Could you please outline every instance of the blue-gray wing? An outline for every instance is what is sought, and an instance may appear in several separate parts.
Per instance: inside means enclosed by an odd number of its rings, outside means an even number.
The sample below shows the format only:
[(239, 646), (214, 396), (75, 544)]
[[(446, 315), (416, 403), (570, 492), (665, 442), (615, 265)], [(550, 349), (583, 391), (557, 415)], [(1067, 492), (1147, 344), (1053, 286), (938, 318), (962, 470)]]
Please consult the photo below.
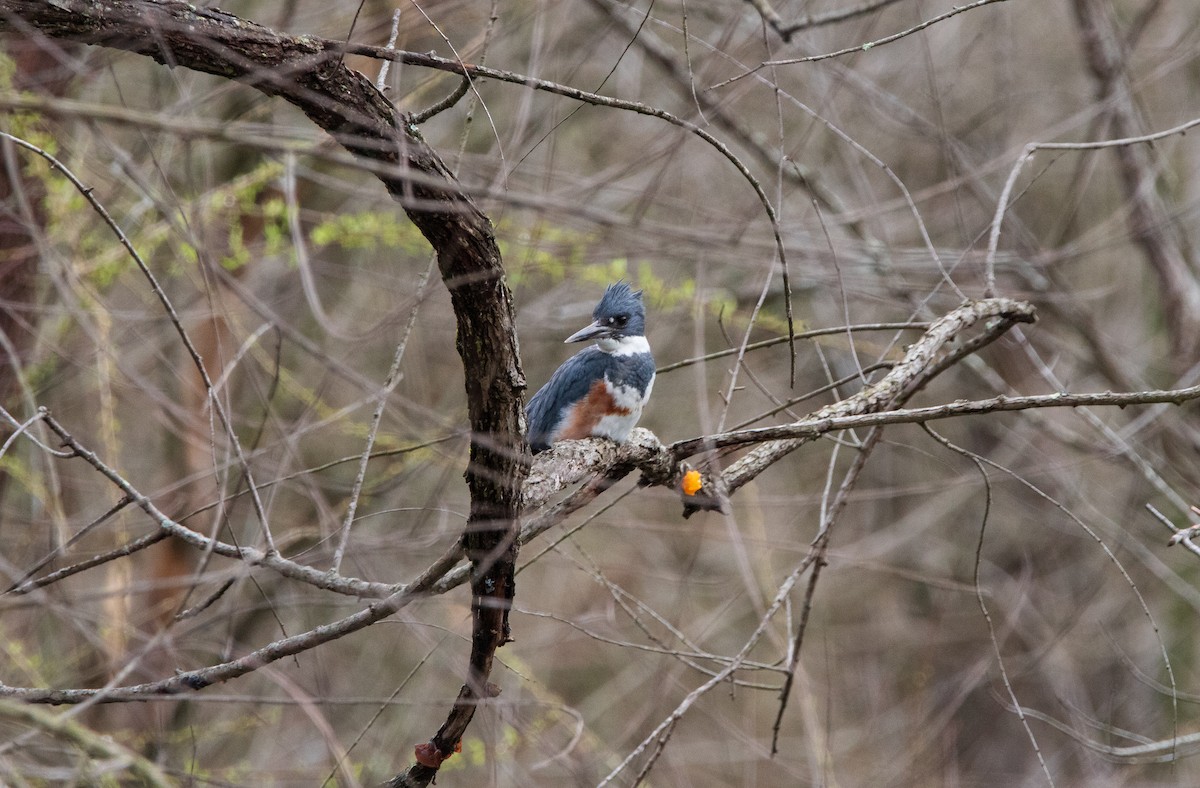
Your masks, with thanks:
[(563, 410), (586, 396), (593, 382), (603, 377), (610, 357), (593, 345), (572, 357), (556, 370), (546, 384), (533, 395), (526, 408), (528, 439), (533, 453), (548, 449), (554, 433), (563, 417)]

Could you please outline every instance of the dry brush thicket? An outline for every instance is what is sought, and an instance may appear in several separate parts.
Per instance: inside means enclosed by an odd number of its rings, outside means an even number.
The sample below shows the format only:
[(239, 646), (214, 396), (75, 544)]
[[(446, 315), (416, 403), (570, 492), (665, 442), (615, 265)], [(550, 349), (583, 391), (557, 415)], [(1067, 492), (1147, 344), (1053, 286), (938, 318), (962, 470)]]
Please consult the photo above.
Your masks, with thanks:
[[(1193, 241), (1200, 180), (1200, 8), (1155, 0), (784, 2), (242, 2), (215, 9), (141, 0), (1, 1), (0, 148), (0, 567), (0, 781), (222, 785), (407, 784), (478, 785), (1192, 785), (1200, 746), (1200, 549), (1183, 529), (1200, 499), (1200, 279)], [(532, 463), (519, 444), (519, 397), (547, 379), (606, 283), (622, 276), (645, 290), (659, 379), (634, 444), (575, 443)], [(680, 494), (682, 474), (694, 467), (704, 481), (697, 496)]]

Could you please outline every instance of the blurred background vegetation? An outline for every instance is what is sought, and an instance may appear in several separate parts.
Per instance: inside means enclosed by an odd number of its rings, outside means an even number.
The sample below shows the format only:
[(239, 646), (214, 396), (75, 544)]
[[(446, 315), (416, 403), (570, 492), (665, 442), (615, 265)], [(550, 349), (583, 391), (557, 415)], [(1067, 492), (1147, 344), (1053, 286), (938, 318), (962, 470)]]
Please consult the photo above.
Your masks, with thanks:
[[(689, 709), (647, 779), (651, 785), (1027, 785), (1195, 785), (1194, 745), (1136, 748), (1200, 730), (1199, 556), (1175, 546), (1147, 503), (1184, 526), (1199, 487), (1195, 406), (978, 415), (934, 425), (942, 436), (988, 459), (987, 474), (913, 425), (890, 427), (838, 523), (774, 757), (770, 738), (798, 605), (773, 621), (748, 670)], [(1029, 142), (1091, 141), (1163, 130), (1200, 116), (1200, 5), (1146, 0), (1008, 1), (973, 9), (890, 43), (861, 47), (952, 10), (950, 3), (903, 0), (782, 38), (751, 3), (711, 0), (246, 2), (220, 7), (278, 30), (385, 45), (399, 9), (397, 48), (459, 58), (665, 109), (707, 129), (744, 161), (779, 211), (798, 328), (930, 319), (981, 293), (989, 232), (1005, 180)], [(245, 448), (281, 551), (303, 564), (329, 566), (377, 399), (388, 398), (342, 572), (377, 582), (406, 582), (446, 551), (465, 524), (466, 407), (451, 308), (425, 242), (370, 174), (334, 160), (335, 147), (296, 111), (247, 87), (115, 51), (10, 37), (2, 77), (3, 129), (56, 155), (89, 185), (160, 279), (214, 375)], [(860, 435), (810, 444), (738, 492), (731, 513), (681, 519), (676, 495), (627, 482), (522, 552), (513, 635), (492, 677), (504, 693), (476, 715), (460, 755), (442, 766), (443, 785), (596, 785), (721, 662), (689, 654), (735, 655), (810, 542)], [(605, 284), (621, 276), (646, 290), (649, 339), (661, 366), (787, 332), (771, 224), (748, 181), (709, 144), (661, 120), (486, 79), (420, 128), (493, 220), (517, 303), (523, 364), (532, 392), (569, 353), (561, 340), (585, 323)], [(240, 473), (176, 333), (143, 276), (77, 191), (41, 159), (7, 144), (5, 224), (28, 236), (3, 251), (3, 405), (22, 422), (42, 406), (171, 516), (203, 533), (254, 544), (259, 530)], [(1021, 172), (996, 253), (999, 294), (1032, 300), (1040, 319), (943, 376), (914, 405), (1015, 394), (1192, 386), (1200, 369), (1190, 325), (1163, 307), (1182, 291), (1164, 278), (1148, 242), (1164, 243), (1196, 281), (1191, 231), (1200, 201), (1196, 134), (1159, 139), (1132, 162), (1111, 150), (1039, 152)], [(194, 785), (373, 784), (402, 768), (437, 727), (462, 681), (470, 629), (469, 594), (462, 588), (413, 604), (388, 621), (237, 680), (177, 699), (87, 708), (76, 720)], [(77, 687), (140, 683), (221, 661), (353, 612), (364, 604), (168, 542), (26, 594), (0, 597), (4, 685)], [(749, 353), (732, 400), (725, 402), (729, 357), (662, 373), (641, 424), (669, 442), (744, 423), (785, 423), (833, 399), (827, 392), (763, 419), (761, 414), (878, 360), (896, 360), (916, 330), (835, 335), (800, 344), (793, 388), (786, 344)], [(0, 457), (0, 553), (9, 585), (112, 549), (156, 527), (131, 507), (87, 530), (120, 496), (94, 469), (15, 440)], [(117, 763), (0, 713), (0, 769), (12, 784), (122, 780)], [(420, 111), (455, 90), (456, 76), (397, 64), (385, 77), (386, 94), (404, 111)], [(784, 21), (846, 9), (843, 2), (775, 2)], [(1097, 35), (1116, 40), (1113, 73), (1100, 74), (1088, 52)], [(762, 65), (845, 49), (857, 51), (816, 62)], [(27, 91), (49, 103), (40, 112), (14, 108)], [(399, 344), (404, 351), (394, 389), (383, 388)], [(348, 62), (374, 79), (380, 63), (353, 56)], [(1023, 724), (1004, 684), (1031, 714)]]

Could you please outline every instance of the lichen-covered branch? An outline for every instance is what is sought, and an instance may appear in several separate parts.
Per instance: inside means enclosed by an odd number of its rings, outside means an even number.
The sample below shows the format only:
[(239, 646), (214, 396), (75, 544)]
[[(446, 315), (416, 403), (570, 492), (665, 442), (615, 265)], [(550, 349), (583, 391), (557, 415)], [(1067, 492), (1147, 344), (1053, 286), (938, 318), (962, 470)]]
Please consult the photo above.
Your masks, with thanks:
[[(626, 446), (606, 450), (595, 440), (562, 443), (539, 457), (529, 480), (525, 511), (552, 492), (582, 478), (583, 470), (606, 476), (628, 473), (634, 466), (643, 469), (643, 483), (675, 486), (686, 470), (682, 462), (695, 454), (727, 446), (759, 444), (718, 475), (706, 474), (699, 493), (683, 495), (685, 517), (698, 510), (724, 509), (728, 496), (797, 448), (829, 432), (888, 423), (910, 423), (937, 417), (937, 412), (917, 415), (886, 413), (946, 368), (945, 359), (947, 345), (960, 339), (972, 352), (1000, 336), (1016, 323), (1034, 321), (1034, 309), (1030, 304), (1005, 297), (967, 302), (933, 323), (886, 376), (846, 399), (831, 404), (792, 424), (731, 432), (685, 440), (658, 450), (656, 440), (637, 429)], [(982, 320), (993, 321), (981, 335), (967, 340), (964, 332)], [(591, 460), (588, 452), (602, 452)]]

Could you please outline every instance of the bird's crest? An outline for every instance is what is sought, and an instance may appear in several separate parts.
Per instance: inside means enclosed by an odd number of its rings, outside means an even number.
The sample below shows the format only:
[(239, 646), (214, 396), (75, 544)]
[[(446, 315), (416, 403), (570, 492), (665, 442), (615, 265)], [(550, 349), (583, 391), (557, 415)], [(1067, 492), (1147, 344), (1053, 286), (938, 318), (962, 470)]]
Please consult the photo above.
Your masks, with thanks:
[(634, 291), (627, 282), (620, 280), (608, 286), (603, 296), (597, 305), (592, 315), (596, 320), (605, 315), (639, 313), (644, 315), (643, 290)]

